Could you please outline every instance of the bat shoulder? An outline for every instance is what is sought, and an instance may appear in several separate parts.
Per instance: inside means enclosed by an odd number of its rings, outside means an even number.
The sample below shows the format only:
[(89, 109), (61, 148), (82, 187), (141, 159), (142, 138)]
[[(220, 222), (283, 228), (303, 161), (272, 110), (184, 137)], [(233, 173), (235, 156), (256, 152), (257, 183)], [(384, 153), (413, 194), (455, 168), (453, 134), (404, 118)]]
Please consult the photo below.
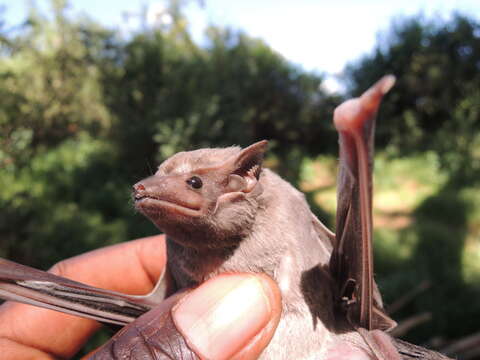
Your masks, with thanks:
[(307, 204), (306, 199), (304, 194), (290, 183), (279, 175), (270, 169), (264, 168), (262, 171), (260, 178), (260, 182), (264, 188), (266, 190), (280, 196), (281, 195), (285, 197), (293, 197), (302, 202)]

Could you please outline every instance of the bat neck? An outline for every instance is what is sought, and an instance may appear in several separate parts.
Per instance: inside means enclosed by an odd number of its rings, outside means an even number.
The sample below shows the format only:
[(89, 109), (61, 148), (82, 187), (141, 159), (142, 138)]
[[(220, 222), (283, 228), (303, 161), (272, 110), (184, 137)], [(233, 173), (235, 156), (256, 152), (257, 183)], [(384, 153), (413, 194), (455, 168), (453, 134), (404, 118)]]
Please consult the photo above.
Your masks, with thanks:
[[(235, 252), (241, 239), (222, 239), (218, 242), (223, 246), (213, 247), (191, 246), (188, 241), (183, 241), (167, 236), (167, 251), (168, 265), (177, 284), (181, 287), (185, 287), (199, 284), (217, 273), (220, 268)], [(212, 244), (211, 238), (207, 239), (198, 238), (198, 233), (195, 241), (199, 243)]]

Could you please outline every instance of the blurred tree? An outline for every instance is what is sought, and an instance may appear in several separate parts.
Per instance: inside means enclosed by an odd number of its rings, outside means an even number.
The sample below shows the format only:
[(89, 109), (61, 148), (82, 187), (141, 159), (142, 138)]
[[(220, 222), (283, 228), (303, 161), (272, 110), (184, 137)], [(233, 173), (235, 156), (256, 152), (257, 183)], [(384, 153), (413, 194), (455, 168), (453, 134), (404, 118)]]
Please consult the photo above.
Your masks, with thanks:
[(155, 31), (138, 35), (125, 46), (124, 57), (119, 70), (105, 83), (111, 107), (117, 118), (116, 136), (118, 143), (129, 143), (136, 151), (123, 147), (123, 157), (137, 177), (144, 176), (150, 164), (159, 162), (177, 151), (208, 146), (218, 146), (235, 144), (246, 145), (264, 138), (272, 140), (272, 152), (284, 159), (296, 160), (283, 163), (282, 173), (296, 179), (301, 156), (308, 152), (312, 154), (335, 148), (336, 138), (330, 121), (332, 112), (339, 99), (329, 96), (320, 90), (321, 78), (312, 74), (307, 74), (287, 62), (262, 42), (232, 31), (210, 28), (208, 32), (208, 45), (204, 49), (194, 45), (185, 29), (185, 23), (181, 21), (166, 31)]
[(54, 16), (52, 21), (38, 13), (35, 8), (31, 8), (29, 19), (21, 33), (7, 43), (2, 43), (2, 55), (0, 59), (0, 75), (3, 83), (0, 89), (3, 105), (0, 110), (0, 131), (4, 135), (0, 141), (0, 163), (6, 166), (19, 166), (27, 163), (32, 155), (56, 145), (66, 138), (74, 136), (83, 131), (98, 134), (110, 129), (111, 117), (103, 102), (99, 69), (95, 62), (104, 50), (100, 46), (110, 34), (91, 23), (76, 24), (64, 16), (65, 5), (64, 1), (52, 1)]
[[(55, 261), (100, 246), (157, 232), (147, 220), (134, 214), (129, 199), (130, 185), (152, 172), (159, 162), (178, 151), (207, 146), (246, 145), (264, 138), (271, 140), (272, 163), (282, 175), (296, 182), (303, 157), (337, 153), (337, 137), (331, 122), (333, 109), (342, 99), (321, 91), (322, 76), (306, 72), (291, 64), (261, 41), (230, 29), (209, 28), (207, 45), (201, 47), (193, 42), (188, 31), (188, 23), (181, 11), (186, 0), (172, 0), (168, 8), (174, 22), (158, 29), (145, 29), (126, 39), (120, 39), (111, 32), (86, 19), (74, 20), (68, 14), (65, 0), (53, 0), (53, 17), (44, 16), (33, 6), (27, 21), (14, 32), (5, 31), (0, 20), (0, 135), (0, 255), (42, 268), (48, 267)], [(397, 22), (372, 54), (347, 68), (346, 74), (351, 94), (357, 95), (386, 73), (393, 72), (398, 78), (399, 84), (386, 99), (378, 126), (378, 144), (396, 154), (408, 154), (435, 149), (443, 166), (450, 171), (450, 180), (445, 188), (425, 201), (414, 214), (417, 220), (406, 232), (406, 242), (412, 245), (412, 259), (396, 259), (385, 266), (395, 273), (391, 288), (398, 290), (412, 288), (421, 276), (436, 283), (432, 293), (409, 304), (401, 315), (407, 316), (417, 313), (425, 303), (435, 314), (435, 326), (451, 338), (473, 327), (463, 325), (476, 310), (466, 304), (479, 294), (462, 281), (460, 260), (470, 219), (468, 199), (454, 195), (460, 184), (477, 180), (480, 167), (479, 103), (480, 26), (476, 21), (457, 15), (449, 21), (428, 22), (419, 17)], [(455, 308), (449, 309), (442, 318), (448, 299), (461, 292)], [(426, 340), (427, 331), (419, 329), (412, 341)], [(445, 259), (451, 262), (449, 266), (438, 265)], [(456, 327), (447, 326), (458, 317)], [(444, 249), (431, 256), (439, 245)], [(459, 314), (465, 307), (473, 310)], [(421, 271), (413, 273), (419, 263)]]
[(448, 176), (448, 180), (440, 190), (423, 201), (415, 211), (413, 224), (401, 232), (402, 242), (415, 244), (412, 248), (412, 257), (400, 264), (384, 277), (386, 298), (394, 299), (400, 294), (414, 288), (423, 280), (432, 285), (428, 290), (414, 298), (400, 313), (398, 318), (403, 319), (420, 314), (427, 310), (432, 314), (431, 320), (408, 333), (406, 337), (409, 341), (433, 345), (432, 336), (441, 341), (467, 335), (479, 326), (473, 319), (477, 319), (480, 308), (469, 300), (480, 295), (479, 285), (464, 282), (466, 241), (479, 241), (468, 237), (468, 231), (478, 227), (479, 214), (472, 211), (472, 199), (460, 195), (463, 189), (478, 184), (480, 168), (480, 23), (474, 19), (457, 13), (450, 20), (429, 20), (419, 16), (394, 22), (390, 30), (380, 41), (373, 53), (348, 66), (345, 73), (351, 95), (357, 95), (385, 73), (396, 74), (398, 82), (381, 107), (376, 141), (380, 148), (386, 148), (391, 155), (402, 156), (433, 150), (442, 169)]
[[(2, 106), (0, 110), (0, 181), (2, 185), (0, 191), (0, 254), (25, 263), (45, 267), (62, 258), (103, 244), (127, 239), (125, 227), (120, 218), (128, 207), (128, 184), (115, 177), (113, 152), (105, 139), (111, 128), (112, 116), (104, 103), (101, 79), (101, 65), (108, 63), (108, 45), (113, 37), (110, 33), (88, 21), (74, 22), (65, 16), (66, 2), (52, 1), (54, 18), (43, 17), (33, 6), (27, 22), (6, 41), (1, 41), (0, 69)], [(113, 186), (120, 183), (121, 187)]]
[(73, 255), (108, 244), (129, 239), (126, 223), (132, 215), (129, 206), (129, 184), (117, 177), (113, 167), (115, 156), (113, 148), (102, 141), (84, 135), (77, 138), (64, 141), (59, 146), (31, 157), (29, 165), (14, 172), (1, 172), (0, 179), (3, 186), (0, 192), (0, 201), (2, 212), (0, 219), (0, 255), (42, 268), (48, 267), (65, 257)]
[(4, 255), (26, 263), (45, 266), (56, 260), (105, 243), (120, 241), (154, 231), (152, 226), (133, 218), (128, 197), (130, 185), (149, 174), (157, 163), (176, 152), (205, 146), (246, 145), (263, 138), (271, 139), (273, 152), (282, 159), (280, 171), (296, 180), (301, 159), (306, 152), (317, 153), (318, 149), (335, 148), (335, 137), (330, 124), (331, 112), (337, 100), (320, 91), (321, 77), (304, 72), (290, 64), (261, 41), (230, 30), (208, 29), (209, 44), (203, 48), (193, 43), (187, 29), (188, 23), (180, 12), (181, 2), (171, 2), (175, 12), (172, 25), (144, 31), (125, 41), (85, 19), (75, 21), (66, 15), (66, 1), (56, 0), (52, 3), (54, 17), (45, 17), (32, 6), (28, 21), (11, 41), (3, 43), (0, 70), (3, 81), (0, 86), (4, 104), (0, 111), (0, 161), (6, 170), (0, 174), (3, 188), (0, 192), (2, 212), (0, 248)]
[(428, 21), (419, 16), (397, 21), (379, 43), (373, 53), (348, 66), (345, 72), (351, 94), (358, 94), (385, 73), (394, 73), (398, 78), (398, 82), (394, 90), (388, 97), (381, 109), (383, 121), (378, 124), (377, 142), (382, 147), (387, 146), (396, 153), (405, 154), (428, 150), (437, 150), (441, 164), (460, 180), (475, 181), (480, 167), (480, 132), (480, 104), (479, 100), (480, 76), (479, 68), (480, 60), (480, 23), (473, 19), (456, 13), (450, 20), (444, 21), (440, 20)]

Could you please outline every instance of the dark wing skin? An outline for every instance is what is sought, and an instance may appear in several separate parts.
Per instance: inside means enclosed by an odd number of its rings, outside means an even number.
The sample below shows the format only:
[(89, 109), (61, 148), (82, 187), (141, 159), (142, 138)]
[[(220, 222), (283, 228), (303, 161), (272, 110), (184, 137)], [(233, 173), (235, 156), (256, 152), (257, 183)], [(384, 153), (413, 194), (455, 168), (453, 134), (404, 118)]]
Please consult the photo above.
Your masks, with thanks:
[(360, 327), (368, 330), (377, 329), (385, 330), (393, 327), (396, 323), (383, 312), (381, 298), (373, 279), (372, 222), (372, 193), (373, 145), (376, 114), (382, 98), (390, 89), (395, 81), (394, 76), (385, 76), (358, 98), (346, 101), (335, 110), (334, 117), (335, 126), (339, 134), (340, 158), (337, 188), (337, 194), (336, 239), (330, 265), (330, 269), (337, 285), (337, 294), (340, 311), (345, 312), (348, 320), (355, 327)]
[(159, 281), (156, 288), (151, 294), (144, 296), (127, 295), (116, 292), (93, 287), (0, 258), (0, 299), (11, 300), (96, 320), (103, 323), (123, 326), (129, 323), (161, 302), (165, 296), (165, 285), (163, 281)]
[(176, 359), (200, 359), (189, 347), (182, 336), (175, 327), (170, 310), (185, 293), (175, 294), (164, 301), (165, 287), (165, 282), (160, 280), (153, 292), (145, 296), (133, 296), (96, 288), (39, 270), (22, 265), (0, 258), (0, 299), (16, 301), (99, 321), (103, 323), (124, 326), (110, 341), (88, 358), (95, 359)]

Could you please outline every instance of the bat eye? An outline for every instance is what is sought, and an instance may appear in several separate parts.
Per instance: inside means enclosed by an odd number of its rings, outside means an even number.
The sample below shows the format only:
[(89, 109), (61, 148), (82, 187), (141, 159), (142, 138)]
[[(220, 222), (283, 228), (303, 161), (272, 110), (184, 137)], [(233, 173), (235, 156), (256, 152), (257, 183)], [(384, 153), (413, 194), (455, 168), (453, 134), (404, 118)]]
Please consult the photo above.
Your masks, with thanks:
[(187, 182), (186, 183), (192, 187), (192, 188), (196, 189), (200, 189), (203, 185), (203, 183), (201, 179), (197, 176), (194, 176), (185, 181)]

